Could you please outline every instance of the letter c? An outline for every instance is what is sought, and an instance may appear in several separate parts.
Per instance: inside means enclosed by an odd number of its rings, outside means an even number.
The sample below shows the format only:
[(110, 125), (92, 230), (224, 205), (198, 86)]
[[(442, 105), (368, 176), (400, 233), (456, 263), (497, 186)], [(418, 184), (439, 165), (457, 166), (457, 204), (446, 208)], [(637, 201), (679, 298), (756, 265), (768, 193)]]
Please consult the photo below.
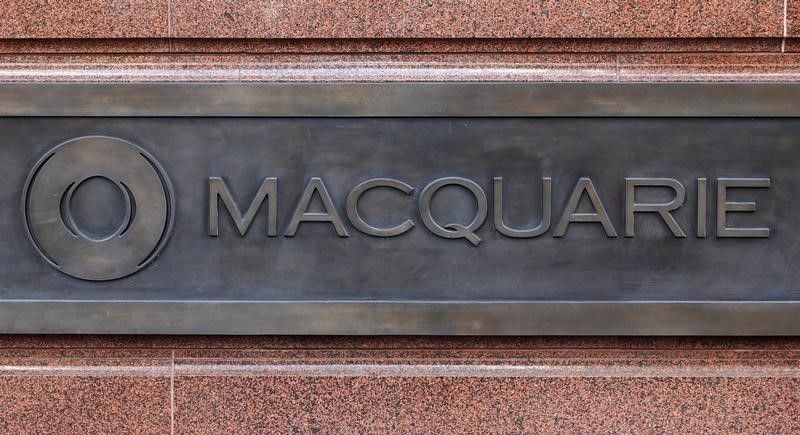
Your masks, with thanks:
[(362, 219), (358, 211), (358, 203), (362, 195), (367, 191), (373, 188), (380, 187), (389, 187), (399, 190), (408, 195), (414, 191), (413, 187), (399, 180), (386, 178), (377, 178), (364, 181), (353, 188), (347, 196), (346, 205), (346, 210), (348, 218), (355, 228), (366, 234), (379, 237), (391, 237), (403, 234), (411, 229), (415, 225), (409, 218), (400, 224), (389, 228), (381, 228), (370, 225)]

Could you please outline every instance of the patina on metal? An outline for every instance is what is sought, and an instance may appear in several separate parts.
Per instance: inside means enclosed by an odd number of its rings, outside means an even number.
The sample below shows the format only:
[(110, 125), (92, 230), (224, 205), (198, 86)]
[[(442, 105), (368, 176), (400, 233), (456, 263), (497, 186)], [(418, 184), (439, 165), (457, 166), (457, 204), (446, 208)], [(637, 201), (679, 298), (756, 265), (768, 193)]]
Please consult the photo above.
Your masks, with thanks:
[(687, 116), (696, 117), (725, 116), (741, 117), (756, 116), (800, 117), (800, 88), (794, 83), (242, 83), (235, 84), (217, 83), (60, 84), (5, 83), (0, 88), (0, 114), (7, 116), (124, 116), (128, 117), (183, 116), (237, 117), (244, 116), (277, 117), (459, 117), (510, 116), (631, 117)]
[(428, 83), (413, 84), (0, 84), (0, 168), (7, 182), (0, 189), (0, 333), (363, 334), (700, 334), (751, 335), (800, 333), (800, 234), (800, 174), (800, 86), (789, 84), (621, 84)]
[[(32, 169), (23, 189), (23, 209), (26, 230), (38, 253), (56, 269), (74, 277), (96, 281), (118, 279), (136, 272), (151, 262), (164, 247), (173, 226), (174, 199), (169, 179), (152, 156), (137, 146), (120, 139), (100, 136), (88, 136), (71, 140), (48, 152)], [(112, 183), (123, 200), (119, 209), (103, 210), (112, 201), (95, 195), (86, 199), (82, 207), (75, 207), (76, 192), (93, 181)], [(104, 216), (87, 217), (91, 221), (120, 215), (119, 223), (99, 235), (96, 231), (86, 231), (76, 220), (75, 213)]]

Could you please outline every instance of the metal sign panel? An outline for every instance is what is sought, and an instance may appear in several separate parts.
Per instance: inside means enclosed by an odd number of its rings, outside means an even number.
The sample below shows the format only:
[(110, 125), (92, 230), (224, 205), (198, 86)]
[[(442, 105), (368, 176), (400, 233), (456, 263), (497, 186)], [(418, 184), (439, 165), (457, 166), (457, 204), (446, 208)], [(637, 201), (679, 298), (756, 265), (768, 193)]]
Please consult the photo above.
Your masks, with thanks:
[(800, 85), (785, 84), (450, 84), (0, 84), (0, 169), (6, 182), (0, 187), (0, 333), (361, 334), (710, 334), (747, 335), (800, 333), (800, 207), (793, 202), (800, 196)]

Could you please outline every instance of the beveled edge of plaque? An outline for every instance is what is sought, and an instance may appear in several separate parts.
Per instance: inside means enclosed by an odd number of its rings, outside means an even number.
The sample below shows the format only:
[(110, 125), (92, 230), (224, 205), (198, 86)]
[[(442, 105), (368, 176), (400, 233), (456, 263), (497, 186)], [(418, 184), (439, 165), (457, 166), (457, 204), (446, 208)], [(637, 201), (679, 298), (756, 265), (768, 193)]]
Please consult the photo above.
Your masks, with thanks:
[[(800, 117), (800, 83), (446, 83), (10, 83), (0, 84), (0, 117), (463, 117)], [(721, 336), (800, 335), (800, 301), (372, 301), (266, 301), (84, 300), (0, 300), (0, 333), (53, 334), (360, 335), (717, 335)]]
[(0, 83), (0, 116), (85, 117), (348, 117), (537, 117), (554, 116), (579, 117), (800, 117), (800, 83), (701, 82), (679, 83), (566, 83), (486, 82), (405, 82), (401, 83), (73, 83)]
[(764, 301), (750, 302), (728, 301), (677, 302), (645, 301), (606, 302), (580, 301), (573, 302), (527, 301), (480, 302), (472, 301), (336, 301), (176, 301), (162, 300), (146, 301), (124, 300), (111, 301), (41, 300), (4, 300), (0, 305), (0, 333), (53, 334), (75, 333), (88, 334), (310, 335), (632, 335), (677, 336), (694, 335), (723, 336), (798, 335), (800, 331), (797, 315), (800, 310), (800, 301)]

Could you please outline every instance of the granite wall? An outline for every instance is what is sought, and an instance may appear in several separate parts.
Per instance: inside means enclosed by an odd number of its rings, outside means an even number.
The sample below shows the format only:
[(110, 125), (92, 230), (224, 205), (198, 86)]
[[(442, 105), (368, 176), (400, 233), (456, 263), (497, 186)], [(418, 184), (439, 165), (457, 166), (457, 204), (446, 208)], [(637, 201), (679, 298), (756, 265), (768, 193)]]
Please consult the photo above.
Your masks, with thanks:
[[(704, 432), (800, 432), (800, 338), (601, 338), (270, 337), (0, 336), (0, 431), (4, 433), (98, 433), (401, 432), (426, 433), (590, 432), (667, 433)], [(440, 80), (581, 81), (800, 81), (800, 41), (800, 0), (244, 0), (1, 0), (0, 5), (0, 81), (436, 81)]]

